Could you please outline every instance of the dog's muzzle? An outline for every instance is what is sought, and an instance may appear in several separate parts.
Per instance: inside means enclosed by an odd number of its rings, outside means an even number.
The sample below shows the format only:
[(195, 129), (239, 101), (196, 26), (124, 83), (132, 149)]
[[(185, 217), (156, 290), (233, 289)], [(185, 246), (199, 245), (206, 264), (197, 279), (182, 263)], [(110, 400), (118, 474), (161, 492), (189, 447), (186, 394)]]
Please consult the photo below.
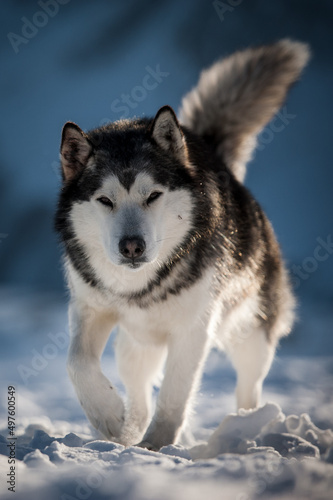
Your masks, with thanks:
[(119, 245), (119, 253), (124, 257), (123, 264), (132, 264), (133, 267), (138, 267), (139, 264), (146, 261), (143, 257), (146, 249), (146, 245), (144, 240), (140, 237), (125, 237), (120, 240)]

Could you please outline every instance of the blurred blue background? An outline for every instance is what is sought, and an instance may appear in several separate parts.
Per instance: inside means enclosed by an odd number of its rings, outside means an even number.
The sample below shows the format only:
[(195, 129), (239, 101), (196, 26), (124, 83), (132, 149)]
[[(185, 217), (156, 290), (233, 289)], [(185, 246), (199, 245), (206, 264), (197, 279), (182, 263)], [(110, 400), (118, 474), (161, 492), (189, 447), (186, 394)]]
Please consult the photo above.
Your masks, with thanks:
[[(333, 101), (332, 94), (333, 3), (328, 0), (315, 1), (285, 0), (270, 2), (263, 0), (213, 2), (204, 0), (126, 1), (45, 0), (37, 1), (12, 0), (1, 2), (1, 99), (2, 103), (0, 143), (1, 222), (0, 227), (0, 277), (3, 290), (53, 291), (65, 295), (61, 263), (61, 253), (53, 228), (53, 215), (60, 183), (59, 166), (59, 142), (62, 125), (68, 120), (75, 121), (85, 130), (121, 118), (124, 109), (120, 109), (123, 94), (132, 94), (130, 116), (154, 115), (160, 106), (168, 104), (178, 110), (183, 95), (197, 82), (200, 71), (222, 56), (254, 44), (268, 43), (283, 37), (289, 37), (310, 43), (312, 58), (300, 81), (291, 91), (282, 115), (275, 122), (279, 131), (269, 125), (261, 136), (255, 156), (249, 167), (246, 183), (266, 211), (274, 226), (288, 266), (293, 274), (296, 291), (300, 301), (300, 321), (296, 329), (295, 346), (303, 324), (313, 322), (313, 329), (323, 352), (332, 351), (333, 255), (326, 250), (327, 258), (319, 261), (315, 256), (319, 238), (329, 244), (333, 229), (333, 169), (331, 162)], [(154, 89), (141, 93), (135, 87), (141, 86), (145, 75), (158, 67), (164, 74)]]

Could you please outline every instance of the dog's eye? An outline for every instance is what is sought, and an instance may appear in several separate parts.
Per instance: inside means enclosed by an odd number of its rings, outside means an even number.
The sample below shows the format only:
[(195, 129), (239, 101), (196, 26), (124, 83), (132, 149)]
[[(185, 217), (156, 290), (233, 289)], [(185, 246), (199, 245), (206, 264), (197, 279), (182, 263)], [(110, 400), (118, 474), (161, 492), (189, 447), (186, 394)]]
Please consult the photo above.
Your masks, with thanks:
[(159, 198), (162, 194), (161, 192), (156, 191), (151, 193), (147, 200), (147, 205), (151, 204), (153, 202)]
[(102, 196), (97, 199), (97, 201), (98, 201), (102, 204), (106, 206), (107, 206), (112, 209), (113, 208), (113, 204), (111, 200), (105, 196)]

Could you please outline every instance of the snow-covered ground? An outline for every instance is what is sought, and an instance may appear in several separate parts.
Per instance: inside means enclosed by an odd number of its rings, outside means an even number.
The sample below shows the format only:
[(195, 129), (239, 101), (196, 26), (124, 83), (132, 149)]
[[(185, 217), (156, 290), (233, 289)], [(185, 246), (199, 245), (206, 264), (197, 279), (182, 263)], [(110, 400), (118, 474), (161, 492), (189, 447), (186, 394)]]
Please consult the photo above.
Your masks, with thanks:
[[(262, 408), (252, 413), (234, 414), (234, 372), (223, 354), (213, 351), (207, 363), (201, 388), (197, 398), (194, 413), (180, 445), (166, 447), (157, 453), (134, 447), (126, 449), (120, 445), (100, 440), (85, 418), (67, 376), (65, 365), (68, 336), (65, 304), (52, 295), (31, 295), (24, 291), (6, 289), (0, 292), (0, 321), (2, 332), (1, 364), (2, 368), (0, 442), (1, 498), (14, 498), (13, 493), (7, 490), (6, 475), (9, 471), (8, 457), (10, 451), (7, 426), (7, 386), (14, 386), (16, 395), (15, 498), (19, 500), (126, 499), (130, 500), (181, 499), (224, 499), (247, 500), (261, 498), (329, 500), (333, 496), (333, 432), (333, 419), (333, 355), (324, 350), (311, 357), (311, 345), (316, 346), (316, 337), (328, 335), (332, 324), (332, 312), (328, 310), (318, 318), (315, 308), (308, 312), (313, 322), (302, 323), (303, 339), (297, 331), (294, 342), (284, 341), (265, 384)], [(103, 358), (104, 371), (123, 393), (114, 362), (111, 338)]]
[[(332, 38), (330, 2), (322, 2), (320, 10), (314, 2), (281, 1), (225, 2), (205, 2), (201, 0), (129, 2), (81, 1), (59, 2), (59, 12), (14, 52), (7, 33), (21, 34), (26, 19), (33, 20), (42, 2), (3, 1), (0, 27), (2, 44), (0, 53), (4, 75), (0, 83), (2, 98), (0, 196), (0, 279), (7, 286), (0, 291), (0, 435), (0, 498), (22, 500), (124, 499), (129, 500), (300, 499), (333, 499), (332, 434), (315, 429), (333, 429), (333, 356), (332, 257), (314, 261), (319, 238), (325, 241), (331, 236), (332, 224), (331, 118)], [(181, 446), (166, 447), (160, 454), (98, 440), (84, 416), (65, 371), (68, 335), (65, 303), (55, 296), (7, 287), (26, 284), (34, 288), (63, 289), (57, 246), (51, 223), (59, 183), (58, 152), (61, 128), (67, 120), (75, 120), (84, 130), (121, 117), (112, 104), (139, 86), (149, 67), (158, 68), (169, 75), (131, 111), (137, 116), (154, 115), (159, 107), (167, 103), (177, 109), (183, 95), (194, 85), (201, 70), (219, 57), (249, 45), (274, 41), (286, 36), (310, 42), (314, 59), (287, 102), (288, 119), (276, 134), (268, 127), (249, 169), (247, 184), (270, 216), (290, 269), (295, 265), (304, 278), (297, 278), (300, 301), (299, 320), (290, 339), (284, 340), (264, 387), (263, 402), (274, 403), (248, 416), (229, 416), (235, 409), (234, 391), (235, 379), (230, 365), (222, 353), (213, 352), (208, 361), (192, 419)], [(7, 389), (11, 384), (16, 390), (16, 493), (7, 490), (8, 458)], [(111, 338), (103, 358), (104, 371), (124, 394), (115, 369)], [(230, 6), (222, 20), (216, 10), (216, 3)]]

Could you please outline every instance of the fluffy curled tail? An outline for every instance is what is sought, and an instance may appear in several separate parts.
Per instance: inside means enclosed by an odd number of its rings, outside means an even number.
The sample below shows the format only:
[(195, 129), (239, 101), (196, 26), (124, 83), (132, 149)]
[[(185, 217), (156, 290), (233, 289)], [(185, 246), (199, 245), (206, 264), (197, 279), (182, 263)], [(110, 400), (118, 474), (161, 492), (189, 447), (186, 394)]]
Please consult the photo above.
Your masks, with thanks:
[(196, 87), (183, 98), (180, 114), (180, 119), (183, 124), (196, 133), (202, 136), (215, 146), (218, 155), (234, 174), (239, 181), (243, 181), (246, 170), (246, 164), (250, 159), (256, 144), (256, 136), (269, 121), (278, 110), (284, 101), (290, 86), (296, 81), (309, 58), (309, 49), (307, 45), (299, 42), (284, 39), (276, 43), (241, 51), (217, 62), (208, 69), (203, 71)]

